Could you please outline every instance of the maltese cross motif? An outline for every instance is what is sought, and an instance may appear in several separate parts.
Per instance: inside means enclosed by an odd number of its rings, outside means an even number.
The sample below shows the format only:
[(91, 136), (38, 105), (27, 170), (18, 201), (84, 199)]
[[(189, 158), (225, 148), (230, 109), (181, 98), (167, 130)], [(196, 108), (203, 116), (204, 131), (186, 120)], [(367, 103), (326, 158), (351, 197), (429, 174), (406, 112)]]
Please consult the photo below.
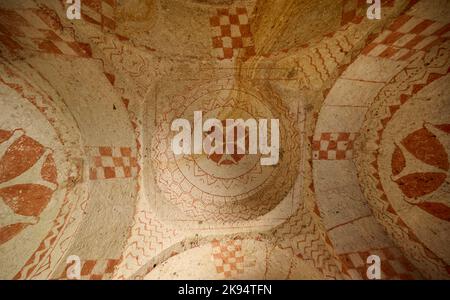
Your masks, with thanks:
[(52, 156), (53, 152), (25, 134), (24, 130), (20, 129), (12, 131), (0, 130), (0, 244), (2, 244), (15, 236), (27, 226), (39, 223), (39, 216), (47, 205), (57, 187), (56, 180), (57, 176), (55, 163)]
[[(220, 154), (213, 150), (217, 149), (215, 147), (210, 151), (207, 157), (219, 165), (237, 165), (243, 158), (246, 154), (238, 154), (237, 133), (237, 127), (234, 127), (234, 141), (229, 141), (225, 140), (223, 144), (223, 153)], [(215, 127), (210, 131), (206, 133), (206, 138), (208, 138), (217, 130), (222, 130), (226, 132), (226, 121), (222, 121), (223, 129)], [(248, 132), (246, 129), (245, 134), (245, 141), (246, 147), (248, 150), (248, 143), (249, 141)], [(233, 154), (226, 153), (225, 149), (233, 149)], [(223, 132), (219, 132), (219, 136), (222, 136)]]

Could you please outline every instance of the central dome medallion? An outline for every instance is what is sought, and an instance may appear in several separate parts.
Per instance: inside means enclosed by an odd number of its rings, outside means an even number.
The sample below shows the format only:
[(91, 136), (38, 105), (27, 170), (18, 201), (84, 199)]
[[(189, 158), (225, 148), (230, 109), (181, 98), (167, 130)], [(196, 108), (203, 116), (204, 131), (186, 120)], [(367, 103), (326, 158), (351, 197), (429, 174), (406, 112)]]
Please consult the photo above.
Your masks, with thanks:
[[(199, 89), (184, 97), (164, 113), (164, 117), (159, 120), (152, 141), (151, 157), (155, 172), (156, 182), (166, 199), (175, 205), (188, 216), (197, 220), (222, 221), (250, 220), (267, 213), (283, 200), (296, 180), (300, 157), (300, 137), (293, 118), (282, 104), (280, 99), (270, 91), (260, 91), (254, 88), (235, 86), (228, 82), (220, 85), (215, 84)], [(188, 120), (193, 133), (194, 129), (194, 112), (201, 113), (203, 121), (215, 119), (222, 125), (201, 133), (204, 140), (223, 131), (224, 151), (227, 147), (236, 150), (231, 153), (209, 153), (192, 151), (188, 154), (175, 154), (172, 148), (172, 141), (179, 132), (170, 130), (174, 120), (179, 119)], [(261, 154), (261, 132), (258, 132), (258, 153), (249, 154), (249, 143), (255, 141), (246, 130), (244, 141), (246, 153), (238, 150), (237, 134), (234, 134), (235, 139), (231, 141), (227, 138), (227, 121), (231, 119), (254, 120), (261, 125), (260, 120), (267, 120), (267, 143), (270, 148), (272, 131), (271, 120), (279, 120), (279, 158), (277, 163), (266, 165), (261, 162), (271, 154)]]

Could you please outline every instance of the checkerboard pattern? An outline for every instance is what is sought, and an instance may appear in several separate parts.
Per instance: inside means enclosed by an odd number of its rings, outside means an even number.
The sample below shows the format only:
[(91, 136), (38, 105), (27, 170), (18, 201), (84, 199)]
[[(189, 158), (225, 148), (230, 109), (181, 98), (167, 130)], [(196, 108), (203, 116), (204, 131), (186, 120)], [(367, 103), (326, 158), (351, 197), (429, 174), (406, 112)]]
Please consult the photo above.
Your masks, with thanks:
[[(104, 259), (100, 260), (81, 260), (81, 270), (80, 274), (81, 276), (81, 280), (94, 280), (111, 279), (115, 267), (120, 261), (120, 259)], [(62, 280), (67, 279), (67, 271), (70, 266), (71, 265), (67, 265), (65, 269), (61, 275), (58, 279)]]
[(139, 166), (137, 158), (136, 151), (128, 147), (91, 147), (86, 149), (90, 156), (90, 180), (96, 180), (118, 178), (125, 178), (137, 176)]
[(72, 56), (81, 57), (92, 57), (92, 51), (89, 44), (77, 42), (72, 33), (63, 31), (58, 15), (52, 9), (42, 9), (36, 9), (10, 10), (0, 9), (0, 43), (13, 53), (24, 49), (47, 53)]
[(82, 6), (81, 11), (83, 20), (97, 26), (102, 30), (110, 31), (114, 31), (116, 27), (114, 13), (116, 6), (116, 0), (82, 0)]
[(253, 37), (250, 28), (249, 20), (246, 8), (240, 7), (230, 8), (217, 9), (217, 14), (210, 18), (210, 24), (212, 32), (212, 44), (215, 55), (220, 59), (230, 59), (237, 56), (238, 53), (241, 49), (245, 51), (243, 56), (246, 58), (255, 55), (255, 49), (253, 41)]
[(242, 250), (242, 240), (238, 239), (234, 240), (230, 240), (222, 241), (216, 240), (212, 241), (213, 257), (217, 273), (223, 274), (225, 278), (232, 278), (238, 274), (243, 273), (244, 269), (244, 258)]
[(371, 56), (387, 58), (393, 60), (408, 60), (416, 53), (420, 51), (427, 51), (432, 47), (445, 41), (450, 38), (450, 23), (442, 23), (430, 20), (407, 15), (402, 15), (394, 21), (392, 25), (364, 49), (363, 54)]
[(313, 137), (312, 146), (312, 154), (314, 160), (345, 160), (352, 159), (353, 155), (353, 151), (354, 141), (356, 137), (356, 133), (334, 133), (326, 132)]
[(347, 271), (352, 279), (367, 279), (367, 269), (369, 265), (366, 261), (370, 255), (378, 255), (381, 260), (381, 279), (420, 279), (420, 274), (415, 269), (411, 263), (406, 259), (398, 248), (392, 247), (394, 248), (387, 248), (374, 250), (363, 252), (357, 252), (340, 255), (341, 260), (345, 262), (345, 264), (348, 268)]

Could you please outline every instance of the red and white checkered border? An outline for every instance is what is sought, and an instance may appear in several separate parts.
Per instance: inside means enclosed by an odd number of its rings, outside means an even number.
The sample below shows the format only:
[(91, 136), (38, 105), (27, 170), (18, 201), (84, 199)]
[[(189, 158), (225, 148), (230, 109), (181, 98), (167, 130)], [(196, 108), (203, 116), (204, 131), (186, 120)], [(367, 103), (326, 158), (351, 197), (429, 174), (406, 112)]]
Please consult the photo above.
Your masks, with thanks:
[(345, 160), (352, 159), (353, 155), (353, 147), (354, 141), (357, 135), (356, 133), (338, 132), (340, 133), (326, 132), (321, 134), (313, 136), (312, 147), (312, 156), (314, 160)]
[(227, 8), (217, 9), (217, 14), (210, 18), (210, 24), (212, 32), (212, 44), (215, 55), (220, 59), (230, 59), (237, 56), (240, 50), (245, 50), (244, 57), (249, 57), (255, 55), (255, 51), (252, 34), (250, 28), (249, 20), (246, 7), (237, 7), (235, 8)]
[(129, 147), (110, 147), (105, 146), (101, 147), (91, 147), (87, 148), (87, 152), (89, 152), (90, 160), (90, 180), (96, 180), (118, 178), (128, 178), (137, 176), (139, 167), (137, 159), (136, 151)]
[(238, 239), (232, 240), (221, 241), (217, 240), (212, 241), (212, 253), (217, 273), (223, 274), (225, 278), (231, 278), (236, 276), (239, 274), (244, 272), (244, 256), (242, 250), (242, 240)]

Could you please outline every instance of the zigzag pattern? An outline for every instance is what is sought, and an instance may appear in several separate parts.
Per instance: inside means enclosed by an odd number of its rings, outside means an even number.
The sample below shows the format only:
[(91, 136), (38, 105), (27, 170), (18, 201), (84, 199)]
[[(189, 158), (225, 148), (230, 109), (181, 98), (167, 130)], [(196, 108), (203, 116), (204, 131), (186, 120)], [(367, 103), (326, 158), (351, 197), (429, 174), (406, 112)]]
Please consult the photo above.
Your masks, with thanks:
[(161, 223), (148, 211), (140, 210), (135, 216), (135, 224), (133, 225), (131, 235), (128, 241), (128, 246), (124, 252), (123, 257), (114, 274), (114, 279), (127, 279), (154, 257), (172, 243), (172, 242), (176, 236), (176, 231), (173, 229), (167, 228)]
[(332, 278), (336, 279), (345, 277), (341, 270), (341, 265), (338, 259), (332, 256), (330, 250), (323, 239), (322, 232), (315, 223), (309, 212), (303, 207), (296, 212), (297, 213), (286, 222), (271, 233), (277, 244), (283, 249), (291, 249), (295, 255), (305, 260), (311, 261), (315, 267), (321, 271), (326, 278)]

